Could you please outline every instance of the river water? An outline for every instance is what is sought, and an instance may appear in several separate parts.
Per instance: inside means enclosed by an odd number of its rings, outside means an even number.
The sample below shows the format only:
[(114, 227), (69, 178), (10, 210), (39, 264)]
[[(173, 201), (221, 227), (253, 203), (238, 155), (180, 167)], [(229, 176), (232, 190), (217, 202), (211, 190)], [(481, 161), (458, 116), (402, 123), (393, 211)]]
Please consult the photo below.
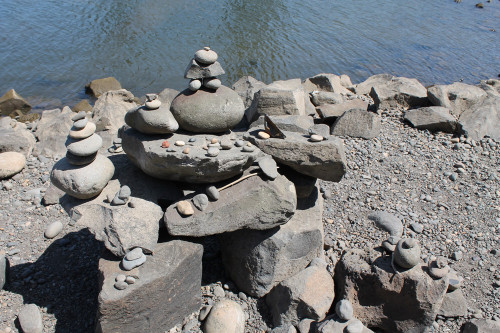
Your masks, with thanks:
[(243, 75), (250, 75), (267, 83), (277, 79), (304, 78), (320, 73), (349, 74), (355, 84), (378, 72), (417, 78), (424, 84), (449, 83), (460, 80), (475, 84), (481, 79), (497, 77), (500, 72), (500, 1), (484, 2), (485, 9), (476, 9), (472, 0), (456, 3), (452, 0), (422, 0), (414, 1), (392, 0), (203, 0), (105, 0), (0, 0), (0, 96), (12, 87), (34, 104), (48, 105), (54, 98), (69, 105), (85, 97), (84, 85), (92, 79), (109, 76), (115, 76), (124, 87), (139, 96), (149, 92), (158, 92), (167, 87), (183, 90), (189, 82), (183, 78), (184, 70), (195, 51), (206, 45), (217, 51), (226, 74), (222, 79), (224, 84), (230, 85)]

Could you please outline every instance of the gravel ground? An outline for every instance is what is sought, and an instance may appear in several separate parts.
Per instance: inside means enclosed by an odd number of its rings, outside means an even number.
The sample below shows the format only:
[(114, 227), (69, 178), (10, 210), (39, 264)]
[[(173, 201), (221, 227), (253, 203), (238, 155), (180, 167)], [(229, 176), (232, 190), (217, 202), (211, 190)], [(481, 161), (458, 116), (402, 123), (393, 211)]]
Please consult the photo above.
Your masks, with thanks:
[[(382, 112), (382, 133), (374, 141), (344, 138), (348, 165), (347, 174), (340, 183), (319, 182), (326, 198), (324, 216), (326, 254), (330, 261), (329, 270), (333, 273), (333, 264), (345, 249), (378, 246), (385, 237), (366, 217), (371, 210), (386, 210), (402, 218), (406, 234), (418, 239), (421, 245), (424, 261), (431, 256), (443, 255), (450, 258), (450, 265), (465, 278), (463, 289), (469, 308), (469, 315), (465, 318), (438, 320), (438, 332), (458, 332), (461, 325), (468, 319), (474, 317), (500, 320), (499, 288), (495, 288), (495, 280), (500, 278), (500, 192), (498, 176), (500, 172), (500, 144), (488, 138), (476, 143), (447, 135), (418, 131), (403, 124), (401, 109)], [(45, 332), (92, 332), (97, 302), (97, 265), (103, 246), (85, 229), (73, 224), (60, 205), (44, 206), (39, 202), (49, 184), (48, 177), (54, 161), (41, 156), (28, 158), (27, 168), (11, 179), (1, 181), (0, 200), (0, 254), (6, 254), (11, 264), (11, 281), (6, 290), (0, 291), (0, 332), (18, 332), (17, 314), (24, 303), (36, 303), (41, 309)], [(208, 250), (204, 257), (203, 303), (209, 305), (224, 295), (240, 303), (248, 314), (247, 332), (269, 331), (270, 319), (265, 303), (242, 294), (224, 275), (215, 239), (209, 237), (205, 242)], [(53, 240), (45, 239), (43, 234), (47, 225), (58, 220), (65, 225), (63, 232)], [(184, 329), (179, 327), (171, 331), (200, 332), (199, 313), (184, 320)]]

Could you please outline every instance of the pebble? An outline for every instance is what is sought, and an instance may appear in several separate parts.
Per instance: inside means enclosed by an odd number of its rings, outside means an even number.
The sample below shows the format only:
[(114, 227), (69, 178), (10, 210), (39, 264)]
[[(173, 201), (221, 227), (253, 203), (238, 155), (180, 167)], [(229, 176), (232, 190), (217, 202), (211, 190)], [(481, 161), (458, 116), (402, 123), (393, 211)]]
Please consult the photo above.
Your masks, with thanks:
[(385, 231), (390, 233), (391, 236), (401, 237), (403, 232), (403, 226), (401, 220), (392, 214), (385, 211), (377, 211), (372, 213), (368, 217), (368, 219), (372, 220), (376, 225), (379, 228)]
[(238, 140), (235, 142), (235, 146), (238, 147), (243, 147), (245, 145), (245, 141), (243, 140)]
[(245, 330), (245, 314), (239, 304), (234, 301), (227, 299), (223, 299), (214, 305), (206, 319), (204, 327), (204, 333), (217, 333), (226, 332), (243, 333)]
[(178, 202), (176, 207), (178, 211), (181, 215), (188, 216), (195, 214), (192, 206), (190, 202), (185, 200), (183, 200)]
[(228, 150), (232, 148), (233, 146), (233, 144), (231, 140), (227, 139), (223, 139), (220, 141), (220, 145), (223, 150)]
[(144, 254), (142, 248), (138, 247), (130, 251), (125, 255), (125, 259), (129, 261), (132, 261), (140, 258), (144, 256)]
[(192, 143), (196, 142), (197, 138), (193, 137), (192, 137), (190, 138), (189, 138), (188, 142)]
[(263, 173), (269, 178), (273, 180), (277, 178), (279, 174), (278, 171), (277, 165), (274, 159), (270, 157), (266, 157), (261, 159), (258, 161), (258, 164)]
[(349, 320), (354, 317), (353, 316), (353, 307), (350, 301), (348, 300), (340, 300), (336, 305), (335, 310), (337, 315), (343, 320)]
[(209, 89), (216, 90), (221, 87), (222, 84), (220, 80), (216, 78), (212, 79), (211, 79), (204, 81), (204, 86)]
[(6, 182), (3, 184), (3, 188), (8, 191), (12, 189), (13, 188), (13, 184), (10, 182)]
[(219, 199), (220, 195), (219, 191), (218, 190), (215, 186), (210, 186), (206, 188), (206, 193), (207, 195), (211, 200), (216, 201)]
[(251, 146), (245, 145), (242, 150), (244, 152), (253, 152), (255, 150), (255, 146)]
[(0, 254), (0, 290), (2, 290), (6, 282), (8, 274), (7, 269), (8, 271), (9, 267), (7, 259), (3, 254)]
[(118, 274), (115, 278), (115, 282), (125, 282), (126, 278), (127, 277), (123, 274)]
[(218, 148), (213, 147), (209, 147), (207, 151), (207, 155), (211, 157), (217, 157), (215, 156), (219, 155), (220, 151)]
[(73, 123), (73, 127), (77, 130), (79, 130), (84, 129), (88, 122), (88, 120), (87, 118), (83, 118), (83, 119), (78, 120)]
[(458, 174), (456, 173), (451, 173), (453, 174), (449, 175), (449, 179), (452, 181), (456, 181), (458, 178)]
[(131, 189), (126, 185), (125, 185), (121, 187), (118, 193), (118, 197), (121, 199), (128, 199), (130, 197), (131, 193)]
[(220, 142), (219, 141), (218, 138), (212, 138), (210, 143), (212, 144), (216, 144)]
[(112, 200), (111, 204), (114, 205), (124, 205), (126, 204), (128, 199), (123, 199), (119, 198), (119, 191), (114, 197)]
[(106, 200), (108, 203), (112, 203), (114, 196), (111, 194), (107, 194), (106, 196)]
[(356, 319), (355, 318), (346, 328), (346, 333), (362, 333), (364, 329), (364, 326), (360, 320)]
[(314, 134), (310, 136), (310, 141), (315, 142), (320, 142), (324, 140), (324, 137), (319, 135)]
[(72, 121), (75, 122), (82, 119), (86, 118), (87, 113), (84, 111), (80, 111), (71, 118)]
[(137, 281), (136, 280), (135, 278), (131, 276), (127, 276), (124, 281), (128, 284), (131, 285), (129, 284), (133, 284)]
[(59, 221), (54, 221), (56, 222), (52, 222), (46, 229), (44, 234), (47, 239), (51, 239), (55, 237), (61, 232), (63, 228), (63, 224)]
[(175, 145), (178, 146), (184, 146), (185, 144), (185, 142), (180, 140), (179, 140), (175, 142)]
[(26, 159), (24, 155), (18, 152), (5, 152), (0, 154), (0, 179), (8, 178), (19, 173), (26, 165)]
[(120, 282), (115, 282), (114, 287), (115, 289), (119, 290), (123, 290), (127, 288), (128, 286), (128, 284), (127, 283), (123, 281), (118, 281)]
[(205, 47), (202, 49), (197, 51), (194, 55), (194, 59), (199, 63), (205, 65), (210, 65), (216, 62), (218, 58), (218, 56), (216, 52), (210, 49), (210, 47)]
[(261, 139), (269, 139), (270, 137), (271, 136), (267, 133), (263, 131), (259, 131), (261, 132), (258, 132), (257, 136)]
[(201, 211), (204, 211), (206, 207), (207, 207), (209, 202), (208, 197), (206, 194), (201, 193), (193, 197), (193, 203), (195, 207)]
[(421, 233), (422, 233), (424, 228), (422, 224), (417, 223), (414, 223), (410, 224), (410, 226), (415, 232), (420, 234)]
[(70, 138), (77, 139), (84, 139), (89, 137), (96, 132), (96, 125), (92, 122), (89, 121), (85, 127), (83, 129), (79, 130), (70, 130), (69, 135)]
[(101, 147), (103, 142), (101, 137), (95, 133), (90, 136), (84, 139), (80, 140), (74, 140), (70, 142), (67, 146), (67, 151), (74, 155), (83, 157), (90, 156), (96, 153)]
[(135, 208), (136, 206), (136, 205), (135, 201), (132, 200), (128, 202), (128, 206), (131, 208)]
[(420, 260), (420, 253), (421, 255), (420, 247), (415, 239), (411, 238), (404, 238), (399, 241), (393, 254), (395, 263), (401, 267), (406, 269), (410, 269), (418, 264)]
[(438, 279), (445, 277), (450, 271), (450, 267), (448, 266), (446, 258), (442, 257), (439, 257), (435, 260), (430, 261), (428, 266), (429, 270), (428, 271), (431, 276)]
[(190, 149), (191, 148), (187, 147), (182, 151), (184, 155), (185, 154), (189, 154), (190, 153)]
[(196, 91), (200, 89), (202, 84), (200, 80), (196, 79), (192, 80), (191, 80), (189, 84), (189, 89), (192, 91)]
[(168, 148), (170, 147), (170, 143), (166, 140), (164, 142), (163, 140), (161, 147), (164, 148)]
[(161, 105), (161, 101), (159, 99), (155, 99), (155, 100), (145, 102), (145, 104), (146, 108), (150, 110), (154, 110), (158, 109)]
[(451, 258), (456, 261), (462, 260), (463, 258), (463, 253), (460, 251), (456, 251), (452, 253)]
[(122, 261), (122, 266), (124, 270), (129, 271), (145, 263), (147, 258), (144, 254), (143, 256), (137, 259), (133, 260), (129, 260), (125, 258)]
[(245, 293), (241, 292), (240, 293), (239, 291), (238, 296), (241, 300), (246, 301), (247, 299), (247, 295)]
[(18, 316), (19, 323), (24, 333), (42, 333), (43, 329), (42, 317), (39, 308), (34, 304), (25, 304), (21, 309)]
[(225, 296), (225, 292), (223, 288), (221, 286), (217, 285), (218, 286), (215, 286), (214, 290), (214, 294), (216, 297), (220, 297), (221, 298)]

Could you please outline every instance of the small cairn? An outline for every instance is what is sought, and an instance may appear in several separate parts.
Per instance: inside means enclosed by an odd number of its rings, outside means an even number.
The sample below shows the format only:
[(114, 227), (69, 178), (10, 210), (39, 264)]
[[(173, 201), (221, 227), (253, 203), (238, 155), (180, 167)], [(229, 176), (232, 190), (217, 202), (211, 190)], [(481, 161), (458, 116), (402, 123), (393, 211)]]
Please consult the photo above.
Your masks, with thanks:
[(217, 63), (218, 56), (216, 52), (210, 49), (210, 47), (205, 47), (197, 51), (194, 56), (185, 72), (185, 78), (190, 78), (189, 89), (193, 91), (199, 90), (202, 86), (211, 90), (217, 90), (222, 84), (220, 80), (216, 77), (225, 73), (218, 61)]

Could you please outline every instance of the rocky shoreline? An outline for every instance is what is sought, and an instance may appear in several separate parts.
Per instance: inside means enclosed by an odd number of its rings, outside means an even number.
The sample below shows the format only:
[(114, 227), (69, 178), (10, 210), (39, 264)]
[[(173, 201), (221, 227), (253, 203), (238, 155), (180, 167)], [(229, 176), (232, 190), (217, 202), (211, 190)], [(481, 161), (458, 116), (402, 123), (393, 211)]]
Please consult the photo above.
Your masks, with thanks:
[[(209, 72), (217, 57), (207, 53), (200, 64), (196, 55), (188, 67), (191, 93), (166, 90), (140, 100), (108, 78), (96, 91), (97, 103), (82, 117), (69, 108), (43, 111), (41, 118), (25, 123), (9, 118), (0, 118), (0, 152), (17, 152), (22, 167), (2, 173), (0, 235), (1, 257), (0, 328), (4, 332), (135, 332), (140, 331), (163, 332), (492, 332), (500, 328), (500, 205), (499, 170), (500, 160), (500, 80), (487, 80), (476, 86), (459, 83), (424, 88), (417, 80), (380, 74), (354, 85), (346, 75), (320, 74), (303, 81), (296, 79), (265, 84), (250, 77), (241, 78), (229, 92), (216, 81), (223, 68)], [(81, 118), (80, 131), (91, 122), (102, 140), (98, 155), (114, 164), (114, 177), (88, 198), (73, 198), (54, 186), (55, 172), (68, 151), (80, 153), (66, 137)], [(230, 102), (240, 98), (244, 106), (238, 119), (227, 117), (229, 123), (178, 118), (201, 103), (188, 96), (223, 96)], [(156, 112), (167, 116), (172, 103), (174, 118), (149, 117)], [(95, 153), (96, 147), (85, 147), (82, 158)], [(216, 106), (210, 117), (220, 119), (220, 106)], [(0, 168), (13, 165), (8, 158), (3, 164), (0, 153)]]

